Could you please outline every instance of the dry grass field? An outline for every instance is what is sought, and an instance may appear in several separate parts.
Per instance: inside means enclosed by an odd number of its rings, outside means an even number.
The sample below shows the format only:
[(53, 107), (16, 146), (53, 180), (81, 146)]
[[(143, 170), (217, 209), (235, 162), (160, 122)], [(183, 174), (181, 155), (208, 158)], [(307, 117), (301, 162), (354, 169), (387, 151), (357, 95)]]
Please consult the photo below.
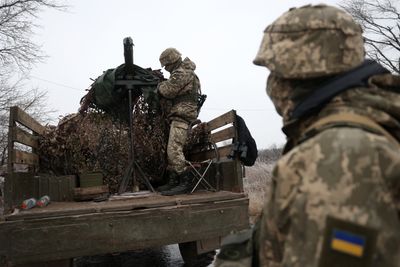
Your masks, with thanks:
[(249, 204), (249, 213), (251, 217), (252, 221), (259, 216), (262, 210), (264, 204), (265, 196), (269, 194), (271, 187), (271, 180), (272, 172), (273, 168), (281, 153), (281, 149), (277, 148), (270, 148), (270, 149), (259, 150), (259, 156), (254, 166), (250, 167), (246, 167), (244, 182), (244, 190), (248, 195), (250, 203)]

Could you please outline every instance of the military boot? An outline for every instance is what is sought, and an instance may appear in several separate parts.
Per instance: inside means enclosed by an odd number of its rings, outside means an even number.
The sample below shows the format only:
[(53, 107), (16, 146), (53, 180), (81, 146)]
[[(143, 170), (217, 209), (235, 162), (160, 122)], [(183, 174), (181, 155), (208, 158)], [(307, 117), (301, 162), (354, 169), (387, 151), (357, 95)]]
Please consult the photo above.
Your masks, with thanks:
[(167, 191), (178, 185), (179, 185), (179, 178), (177, 173), (173, 171), (170, 171), (168, 172), (167, 183), (163, 185), (156, 188), (157, 191), (160, 192)]
[(179, 175), (180, 183), (176, 186), (166, 191), (161, 192), (162, 196), (163, 195), (169, 196), (182, 194), (189, 193), (191, 188), (192, 183), (192, 179), (193, 177), (190, 171), (186, 171)]

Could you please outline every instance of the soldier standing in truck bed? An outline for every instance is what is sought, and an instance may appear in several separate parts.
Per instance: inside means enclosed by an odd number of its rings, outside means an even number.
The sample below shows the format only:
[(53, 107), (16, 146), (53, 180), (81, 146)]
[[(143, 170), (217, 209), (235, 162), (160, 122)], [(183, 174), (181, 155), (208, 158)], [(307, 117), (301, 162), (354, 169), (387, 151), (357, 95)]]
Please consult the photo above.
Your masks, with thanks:
[(200, 88), (200, 82), (194, 71), (196, 67), (195, 63), (188, 58), (182, 59), (181, 54), (176, 48), (168, 48), (162, 52), (159, 59), (161, 64), (170, 74), (169, 79), (160, 83), (158, 87), (158, 91), (161, 96), (166, 99), (169, 104), (167, 112), (170, 125), (169, 138), (167, 148), (168, 165), (167, 169), (168, 173), (168, 179), (167, 184), (157, 188), (164, 195), (172, 195), (186, 193), (189, 188), (191, 180), (190, 172), (187, 167), (183, 150), (187, 137), (188, 128), (190, 123), (197, 119), (198, 113), (198, 97), (201, 93)]
[(331, 267), (356, 267), (363, 266), (400, 267), (400, 145), (400, 77), (392, 74), (376, 62), (364, 59), (364, 48), (362, 30), (349, 14), (337, 8), (324, 5), (317, 5), (291, 9), (266, 28), (262, 42), (254, 64), (267, 67), (271, 71), (267, 83), (267, 93), (283, 120), (283, 130), (287, 137), (287, 143), (282, 157), (277, 163), (273, 173), (272, 193), (267, 196), (261, 219), (252, 234), (229, 238), (218, 256), (216, 266)]

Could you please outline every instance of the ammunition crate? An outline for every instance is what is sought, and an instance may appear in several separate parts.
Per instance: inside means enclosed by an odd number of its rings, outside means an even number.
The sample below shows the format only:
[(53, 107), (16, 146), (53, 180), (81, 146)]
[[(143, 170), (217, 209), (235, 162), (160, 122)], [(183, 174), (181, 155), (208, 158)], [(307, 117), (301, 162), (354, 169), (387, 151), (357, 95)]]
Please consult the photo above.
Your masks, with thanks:
[(92, 171), (94, 172), (85, 172), (80, 174), (79, 177), (79, 184), (81, 188), (91, 187), (102, 186), (103, 184), (103, 175), (101, 172), (97, 171)]

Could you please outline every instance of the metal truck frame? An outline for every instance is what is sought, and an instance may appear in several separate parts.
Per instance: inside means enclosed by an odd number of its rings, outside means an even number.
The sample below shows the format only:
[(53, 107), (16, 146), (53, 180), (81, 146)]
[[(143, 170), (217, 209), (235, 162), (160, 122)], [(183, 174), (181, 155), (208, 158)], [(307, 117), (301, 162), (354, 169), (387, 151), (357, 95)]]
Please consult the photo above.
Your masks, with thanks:
[[(237, 157), (232, 154), (233, 144), (237, 141), (236, 114), (234, 109), (206, 123), (206, 128), (211, 134), (211, 143), (216, 144), (224, 144), (213, 149), (193, 149), (190, 159), (194, 161), (212, 160), (211, 166), (204, 178), (218, 190), (214, 191), (198, 190), (190, 194), (174, 196), (163, 196), (157, 193), (153, 193), (99, 202), (90, 201), (73, 202), (71, 196), (74, 185), (74, 176), (50, 177), (43, 178), (36, 174), (39, 161), (37, 153), (38, 139), (45, 128), (18, 107), (12, 107), (10, 111), (8, 159), (8, 170), (5, 181), (5, 214), (0, 219), (0, 266), (72, 266), (72, 259), (76, 257), (112, 253), (173, 244), (178, 244), (184, 261), (189, 265), (195, 261), (196, 255), (218, 248), (222, 237), (234, 231), (238, 231), (249, 227), (248, 210), (248, 198), (243, 192), (243, 184), (242, 180), (244, 169)], [(45, 192), (52, 198), (51, 204), (44, 208), (35, 208), (17, 213), (10, 213), (14, 208), (19, 206), (22, 200), (31, 197), (37, 197)], [(21, 151), (16, 148), (16, 142), (31, 147), (30, 152)], [(28, 172), (18, 172), (16, 168), (20, 163), (28, 167)]]

